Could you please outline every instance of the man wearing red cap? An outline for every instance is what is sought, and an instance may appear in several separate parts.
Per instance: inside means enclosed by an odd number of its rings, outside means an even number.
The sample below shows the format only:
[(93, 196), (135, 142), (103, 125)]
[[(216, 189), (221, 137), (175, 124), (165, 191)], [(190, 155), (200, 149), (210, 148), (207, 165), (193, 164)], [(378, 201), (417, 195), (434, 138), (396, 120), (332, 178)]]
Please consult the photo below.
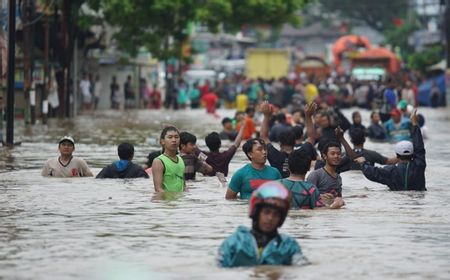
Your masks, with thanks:
[(410, 136), (411, 124), (410, 120), (402, 116), (402, 112), (399, 109), (395, 108), (390, 111), (391, 117), (385, 124), (387, 135), (389, 140), (393, 142), (397, 142), (405, 140), (411, 140)]

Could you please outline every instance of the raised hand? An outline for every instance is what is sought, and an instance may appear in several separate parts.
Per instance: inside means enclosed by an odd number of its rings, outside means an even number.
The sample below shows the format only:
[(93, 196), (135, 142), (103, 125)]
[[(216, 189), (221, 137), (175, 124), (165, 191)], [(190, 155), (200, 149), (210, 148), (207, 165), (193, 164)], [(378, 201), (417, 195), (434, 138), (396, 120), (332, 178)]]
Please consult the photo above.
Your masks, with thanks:
[(336, 137), (340, 140), (344, 138), (344, 132), (340, 126), (338, 126), (335, 130)]
[(313, 102), (309, 104), (308, 104), (305, 105), (304, 109), (305, 115), (306, 117), (310, 117), (316, 112), (317, 108), (317, 104)]
[(417, 114), (417, 109), (414, 109), (410, 117), (411, 122), (413, 126), (414, 126), (418, 125)]
[(265, 115), (269, 115), (269, 116), (273, 113), (273, 109), (271, 104), (267, 101), (265, 101), (261, 104), (260, 109), (261, 113), (263, 113)]

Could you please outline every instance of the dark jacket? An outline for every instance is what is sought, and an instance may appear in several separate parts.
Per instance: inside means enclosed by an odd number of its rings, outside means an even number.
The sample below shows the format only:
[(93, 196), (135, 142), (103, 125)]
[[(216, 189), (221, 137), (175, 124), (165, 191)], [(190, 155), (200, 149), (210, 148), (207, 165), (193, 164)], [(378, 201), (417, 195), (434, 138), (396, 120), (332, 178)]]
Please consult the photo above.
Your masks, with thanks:
[(426, 191), (425, 182), (425, 167), (426, 169), (425, 150), (420, 128), (418, 126), (414, 126), (411, 132), (411, 136), (414, 149), (414, 156), (411, 162), (405, 163), (399, 163), (395, 165), (386, 166), (382, 168), (375, 167), (366, 162), (362, 166), (363, 173), (368, 179), (388, 186), (391, 190), (396, 191), (407, 190)]
[(373, 124), (373, 123), (369, 126), (368, 131), (368, 137), (373, 140), (379, 140), (384, 141), (387, 139), (386, 130), (383, 125), (377, 124)]
[(148, 174), (144, 170), (142, 167), (131, 162), (132, 161), (119, 160), (108, 166), (102, 169), (100, 173), (95, 177), (98, 178), (141, 178), (139, 177), (145, 178), (149, 178)]

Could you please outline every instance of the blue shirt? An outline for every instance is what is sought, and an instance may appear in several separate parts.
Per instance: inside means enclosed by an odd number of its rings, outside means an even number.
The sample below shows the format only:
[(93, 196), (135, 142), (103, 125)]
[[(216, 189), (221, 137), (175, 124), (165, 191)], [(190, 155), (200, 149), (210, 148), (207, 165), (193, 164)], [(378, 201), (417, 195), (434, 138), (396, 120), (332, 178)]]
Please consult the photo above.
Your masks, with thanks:
[(299, 245), (295, 239), (287, 235), (279, 234), (270, 241), (264, 248), (260, 257), (256, 240), (248, 227), (240, 226), (233, 234), (224, 241), (219, 249), (218, 261), (220, 266), (225, 267), (250, 266), (259, 265), (281, 265), (304, 264), (309, 263), (303, 255)]
[(404, 117), (402, 117), (401, 122), (397, 124), (396, 125), (392, 119), (388, 120), (385, 124), (385, 126), (387, 133), (388, 139), (391, 141), (397, 142), (401, 141), (406, 140), (410, 141), (411, 139), (410, 135), (411, 123), (409, 119)]

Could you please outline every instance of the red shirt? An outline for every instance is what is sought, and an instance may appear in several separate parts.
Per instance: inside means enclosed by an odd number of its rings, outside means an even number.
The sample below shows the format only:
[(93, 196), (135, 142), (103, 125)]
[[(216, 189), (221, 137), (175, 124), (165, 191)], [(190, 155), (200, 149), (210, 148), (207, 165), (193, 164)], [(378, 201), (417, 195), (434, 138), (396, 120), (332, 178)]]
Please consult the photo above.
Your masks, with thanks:
[(216, 104), (218, 100), (218, 97), (213, 93), (212, 92), (205, 94), (202, 98), (202, 100), (205, 104), (206, 109), (208, 113), (214, 113), (216, 109)]

